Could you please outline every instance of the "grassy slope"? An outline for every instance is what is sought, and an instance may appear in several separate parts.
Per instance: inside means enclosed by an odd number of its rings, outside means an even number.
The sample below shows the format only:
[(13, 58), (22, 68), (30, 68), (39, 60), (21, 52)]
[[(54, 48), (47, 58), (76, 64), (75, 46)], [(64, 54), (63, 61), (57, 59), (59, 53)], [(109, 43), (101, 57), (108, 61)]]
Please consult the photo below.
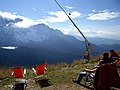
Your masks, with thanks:
[[(47, 72), (49, 76), (49, 80), (52, 85), (51, 86), (42, 88), (42, 90), (88, 90), (88, 89), (82, 86), (76, 84), (72, 82), (72, 79), (76, 77), (79, 72), (83, 70), (83, 68), (87, 68), (86, 67), (88, 68), (93, 67), (96, 63), (97, 62), (93, 62), (85, 64), (81, 61), (74, 61), (71, 65), (69, 64), (63, 63), (55, 65), (48, 65), (47, 68), (48, 69)], [(0, 90), (12, 90), (8, 88), (11, 86), (9, 85), (13, 84), (13, 80), (14, 80), (12, 76), (11, 78), (11, 72), (10, 68), (3, 68), (0, 72), (0, 77), (1, 75), (0, 82)], [(34, 77), (32, 70), (29, 68), (27, 68), (27, 73), (28, 85), (27, 90), (40, 90), (40, 86), (37, 84), (35, 84)], [(120, 68), (118, 68), (119, 74), (120, 72)]]

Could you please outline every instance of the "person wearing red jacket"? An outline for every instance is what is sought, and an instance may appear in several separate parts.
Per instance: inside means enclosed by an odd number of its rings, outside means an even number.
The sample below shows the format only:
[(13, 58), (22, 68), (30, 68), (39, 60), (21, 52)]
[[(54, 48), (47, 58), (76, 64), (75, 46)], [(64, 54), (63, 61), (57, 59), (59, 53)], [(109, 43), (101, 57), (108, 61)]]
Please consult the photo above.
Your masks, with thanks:
[(110, 57), (109, 55), (110, 58), (113, 62), (119, 58), (119, 57), (118, 53), (113, 50), (110, 50)]

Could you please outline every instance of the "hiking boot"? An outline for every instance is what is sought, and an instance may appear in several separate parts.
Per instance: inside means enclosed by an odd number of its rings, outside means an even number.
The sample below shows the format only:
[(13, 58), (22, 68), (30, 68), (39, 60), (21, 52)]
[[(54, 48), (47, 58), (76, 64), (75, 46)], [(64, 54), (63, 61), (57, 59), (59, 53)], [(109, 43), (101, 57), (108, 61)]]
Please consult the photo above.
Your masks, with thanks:
[(74, 79), (73, 81), (72, 79), (73, 82), (79, 84), (79, 82), (78, 81)]

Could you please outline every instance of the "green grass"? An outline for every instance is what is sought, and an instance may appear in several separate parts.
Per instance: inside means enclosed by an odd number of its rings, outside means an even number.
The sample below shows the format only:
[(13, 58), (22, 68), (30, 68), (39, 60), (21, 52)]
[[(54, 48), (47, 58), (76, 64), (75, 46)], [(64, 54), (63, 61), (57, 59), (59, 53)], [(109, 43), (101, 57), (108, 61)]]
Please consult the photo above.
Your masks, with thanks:
[[(78, 60), (74, 60), (72, 64), (62, 63), (50, 65), (47, 65), (47, 73), (49, 77), (49, 81), (54, 85), (57, 87), (61, 86), (59, 85), (64, 85), (62, 86), (66, 85), (70, 87), (78, 88), (81, 86), (78, 86), (72, 82), (72, 79), (76, 77), (78, 73), (84, 69), (85, 68), (90, 68), (97, 64), (97, 62), (95, 61), (88, 63), (83, 63), (85, 62)], [(14, 79), (12, 75), (11, 74), (11, 68), (7, 67), (9, 68), (5, 67), (1, 67), (0, 72), (0, 89), (3, 88), (5, 88), (5, 85), (9, 85), (13, 83), (14, 81)], [(33, 72), (31, 68), (27, 68), (27, 75), (26, 73), (27, 78), (29, 81), (29, 83), (27, 83), (31, 86), (33, 86), (37, 87), (37, 86), (34, 81), (34, 76)], [(118, 71), (120, 75), (120, 68), (118, 68)], [(2, 90), (6, 90), (8, 89), (4, 89)], [(77, 88), (76, 90), (78, 90)]]

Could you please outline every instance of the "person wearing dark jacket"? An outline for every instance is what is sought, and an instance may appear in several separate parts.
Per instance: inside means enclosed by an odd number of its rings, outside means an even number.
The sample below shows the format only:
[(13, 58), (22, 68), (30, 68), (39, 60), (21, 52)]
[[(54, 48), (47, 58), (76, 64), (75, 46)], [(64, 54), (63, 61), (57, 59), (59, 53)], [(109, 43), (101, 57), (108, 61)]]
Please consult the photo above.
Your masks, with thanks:
[[(93, 73), (94, 76), (95, 74), (95, 73), (98, 67), (103, 64), (110, 63), (112, 62), (110, 58), (109, 60), (109, 53), (104, 53), (103, 56), (102, 60), (99, 61), (97, 66), (93, 67), (95, 68), (89, 69), (86, 68), (82, 71), (84, 72), (80, 72), (76, 79), (75, 79), (72, 81), (79, 84), (84, 76), (86, 76), (86, 74), (88, 74)], [(89, 72), (90, 73), (88, 73), (88, 72)]]

